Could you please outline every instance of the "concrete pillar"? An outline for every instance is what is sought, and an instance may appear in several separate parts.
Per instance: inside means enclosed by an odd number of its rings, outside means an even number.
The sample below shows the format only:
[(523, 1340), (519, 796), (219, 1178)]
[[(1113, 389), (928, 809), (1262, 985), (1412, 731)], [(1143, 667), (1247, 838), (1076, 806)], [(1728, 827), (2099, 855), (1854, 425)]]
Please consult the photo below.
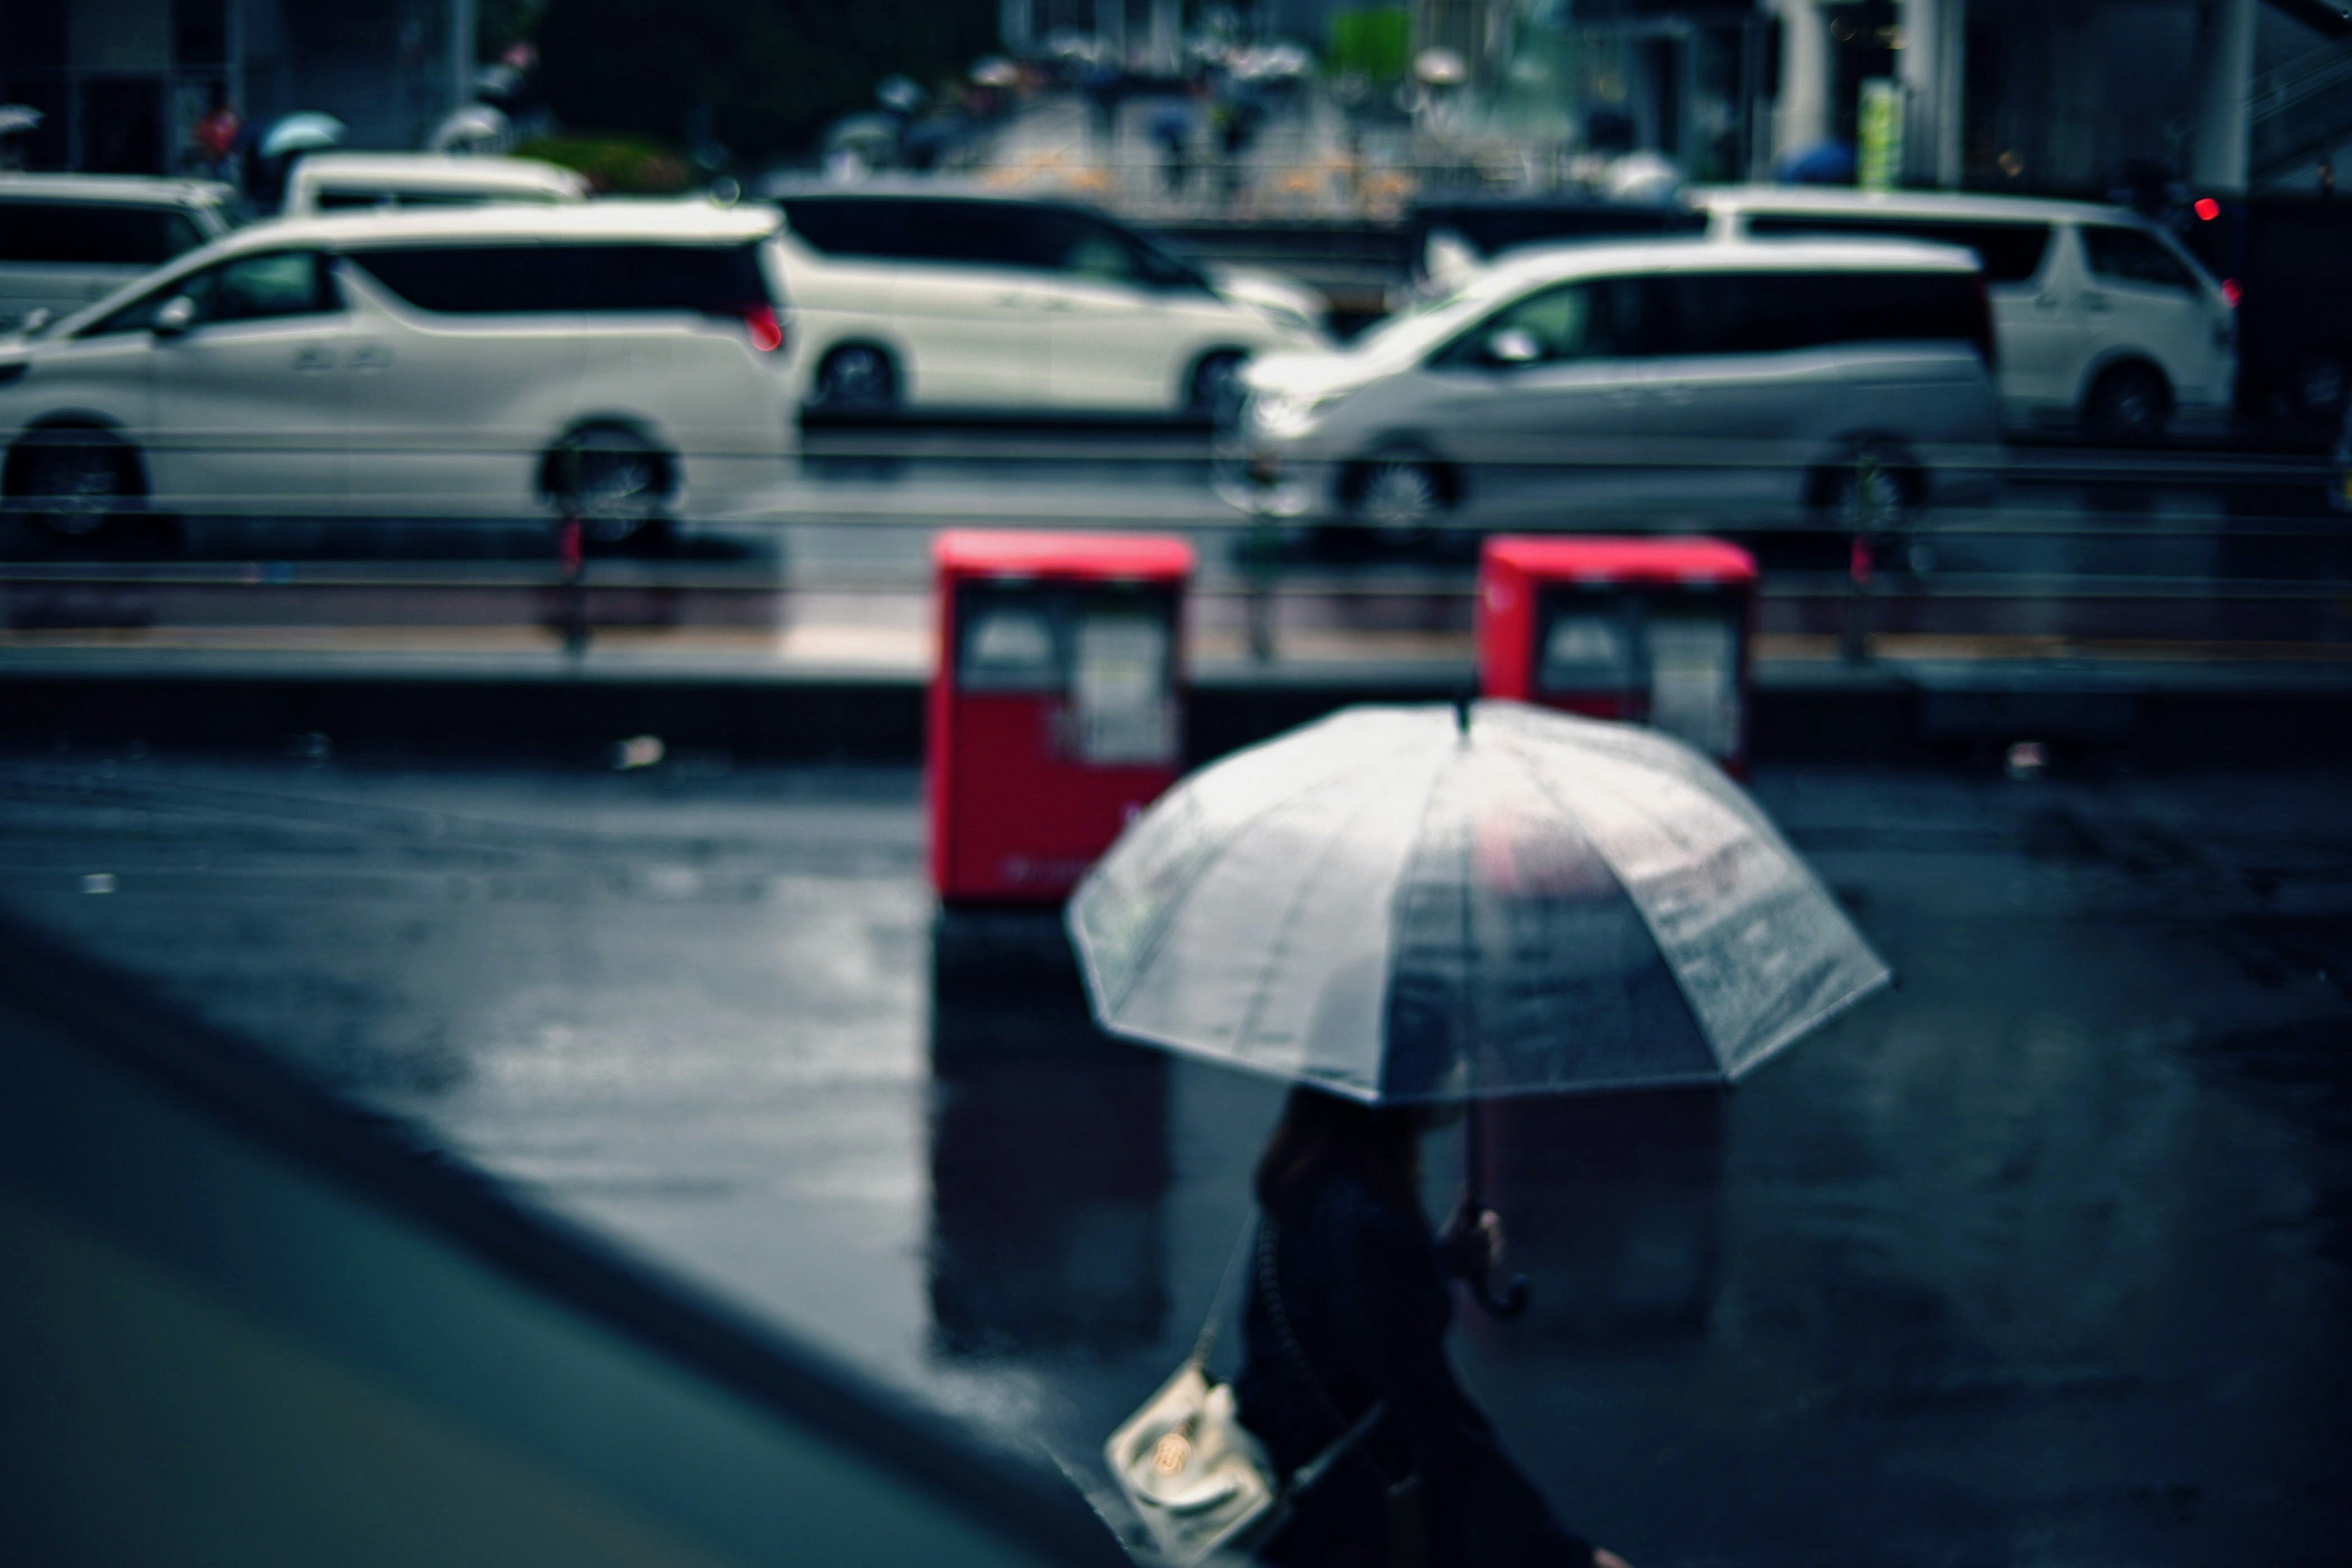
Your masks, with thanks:
[(1032, 52), (1034, 46), (1034, 0), (1000, 0), (1000, 47), (1008, 54), (1019, 58), (1024, 58)]
[(445, 114), (474, 101), (474, 80), (477, 69), (476, 55), (477, 0), (448, 0), (450, 100)]
[(2190, 182), (2200, 188), (2238, 191), (2245, 189), (2249, 170), (2250, 103), (2254, 48), (2254, 0), (2207, 0), (2200, 19), (2199, 37), (2198, 117), (2189, 174)]
[(1127, 39), (1127, 0), (1096, 0), (1096, 30), (1097, 37), (1109, 52), (1108, 64), (1124, 69), (1129, 64)]
[(1775, 163), (1824, 142), (1831, 132), (1831, 48), (1826, 22), (1814, 0), (1781, 0), (1778, 8), (1782, 29), (1781, 76), (1774, 114), (1773, 159)]
[(1967, 0), (1904, 0), (1900, 25), (1904, 46), (1898, 57), (1898, 74), (1909, 98), (1906, 132), (1906, 180), (1913, 184), (1951, 188), (1960, 184)]
[(1181, 57), (1181, 0), (1151, 0), (1150, 14), (1150, 63), (1154, 70), (1172, 73), (1180, 67)]

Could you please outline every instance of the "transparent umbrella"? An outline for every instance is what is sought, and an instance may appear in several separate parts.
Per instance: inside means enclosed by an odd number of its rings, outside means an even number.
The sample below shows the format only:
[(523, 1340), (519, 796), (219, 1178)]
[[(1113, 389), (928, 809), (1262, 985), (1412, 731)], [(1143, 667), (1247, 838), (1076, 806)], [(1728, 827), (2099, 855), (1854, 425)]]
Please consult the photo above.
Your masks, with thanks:
[(1759, 807), (1709, 761), (1656, 731), (1496, 700), (1470, 707), (1354, 708), (1221, 762), (1186, 780), (1130, 826), (1076, 892), (1066, 916), (1098, 1021), (1119, 1035), (1374, 1103), (1411, 1103), (1733, 1080), (1888, 980), (1890, 973)]
[(343, 122), (331, 115), (312, 110), (289, 114), (275, 122), (259, 143), (260, 155), (268, 159), (297, 152), (319, 151), (339, 145), (347, 130)]

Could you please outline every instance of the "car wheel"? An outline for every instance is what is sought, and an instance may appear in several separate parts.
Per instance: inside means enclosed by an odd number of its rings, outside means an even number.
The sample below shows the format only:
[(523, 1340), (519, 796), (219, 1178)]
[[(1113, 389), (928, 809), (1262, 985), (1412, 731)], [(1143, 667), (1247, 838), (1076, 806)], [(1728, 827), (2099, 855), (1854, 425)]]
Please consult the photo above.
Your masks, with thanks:
[(1362, 466), (1354, 482), (1352, 511), (1355, 520), (1378, 536), (1396, 544), (1420, 544), (1442, 520), (1449, 501), (1444, 478), (1437, 465), (1424, 457), (1405, 453), (1392, 453), (1376, 457)]
[(2153, 440), (2162, 435), (2170, 409), (2169, 389), (2161, 373), (2146, 363), (2128, 363), (2113, 367), (2100, 376), (2084, 400), (2082, 421), (2089, 434), (2105, 440), (2137, 443)]
[(141, 493), (136, 458), (111, 435), (96, 429), (67, 428), (35, 433), (18, 444), (10, 465), (10, 503), (37, 526), (61, 538), (84, 539), (97, 533), (119, 514), (132, 509)]
[(1248, 356), (1238, 351), (1223, 351), (1204, 355), (1193, 368), (1187, 388), (1185, 411), (1192, 416), (1210, 418), (1222, 425), (1232, 424), (1238, 414), (1242, 398), (1241, 372)]
[(599, 544), (618, 543), (661, 519), (670, 489), (668, 460), (635, 434), (623, 429), (598, 426), (578, 432), (550, 456), (551, 496), (562, 511), (580, 519), (584, 538)]
[(808, 400), (813, 406), (831, 412), (878, 412), (897, 407), (899, 396), (897, 370), (888, 353), (874, 345), (852, 344), (834, 349), (820, 363)]

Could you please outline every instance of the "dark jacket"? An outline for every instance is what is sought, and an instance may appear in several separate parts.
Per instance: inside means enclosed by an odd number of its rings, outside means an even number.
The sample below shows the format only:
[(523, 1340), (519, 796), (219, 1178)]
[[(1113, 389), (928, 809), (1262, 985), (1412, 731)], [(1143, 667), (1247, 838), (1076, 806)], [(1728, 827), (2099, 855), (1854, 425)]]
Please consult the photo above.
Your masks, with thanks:
[[(1455, 1381), (1443, 1348), (1452, 1304), (1434, 1240), (1421, 1215), (1381, 1199), (1360, 1179), (1339, 1174), (1297, 1199), (1287, 1216), (1263, 1221), (1244, 1310), (1244, 1363), (1235, 1383), (1241, 1419), (1266, 1446), (1278, 1470), (1286, 1476), (1317, 1457), (1377, 1401), (1386, 1408), (1370, 1430), (1299, 1500), (1289, 1522), (1258, 1553), (1263, 1562), (1324, 1568), (1391, 1568), (1390, 1487), (1417, 1476), (1428, 1568), (1590, 1568), (1591, 1546), (1561, 1529), (1533, 1486), (1501, 1452), (1490, 1425)], [(1286, 1342), (1266, 1289), (1269, 1272), (1297, 1349)]]

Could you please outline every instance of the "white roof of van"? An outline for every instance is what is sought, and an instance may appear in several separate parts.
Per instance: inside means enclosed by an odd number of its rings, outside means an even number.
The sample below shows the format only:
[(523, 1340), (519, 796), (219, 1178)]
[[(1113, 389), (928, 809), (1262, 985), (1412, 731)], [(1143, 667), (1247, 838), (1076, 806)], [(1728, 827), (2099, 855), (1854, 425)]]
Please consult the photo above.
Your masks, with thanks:
[(1750, 184), (1694, 188), (1689, 196), (1700, 209), (1787, 212), (1822, 216), (1882, 214), (1906, 217), (2024, 222), (2141, 221), (2127, 209), (2103, 204), (2021, 196), (1985, 195), (1928, 191), (1866, 191), (1836, 187)]
[(310, 184), (423, 190), (444, 189), (509, 189), (585, 198), (587, 184), (576, 172), (538, 160), (484, 155), (320, 153), (304, 156), (295, 167), (294, 180)]
[(470, 240), (564, 241), (605, 240), (691, 243), (751, 242), (777, 232), (782, 220), (774, 208), (755, 205), (725, 206), (698, 199), (676, 200), (603, 200), (575, 205), (493, 205), (459, 208), (431, 207), (279, 218), (248, 227), (212, 247), (214, 253), (270, 248), (299, 244), (333, 248), (362, 247), (372, 244), (462, 242)]
[(1517, 284), (1626, 273), (1753, 271), (1884, 270), (1975, 273), (1979, 264), (1974, 253), (1963, 247), (1902, 239), (1811, 239), (1714, 241), (1696, 235), (1627, 241), (1576, 242), (1513, 249), (1478, 275)]
[(210, 205), (223, 203), (234, 196), (233, 187), (217, 182), (132, 175), (74, 174), (0, 171), (0, 199), (37, 199), (90, 204), (118, 202), (148, 205)]

